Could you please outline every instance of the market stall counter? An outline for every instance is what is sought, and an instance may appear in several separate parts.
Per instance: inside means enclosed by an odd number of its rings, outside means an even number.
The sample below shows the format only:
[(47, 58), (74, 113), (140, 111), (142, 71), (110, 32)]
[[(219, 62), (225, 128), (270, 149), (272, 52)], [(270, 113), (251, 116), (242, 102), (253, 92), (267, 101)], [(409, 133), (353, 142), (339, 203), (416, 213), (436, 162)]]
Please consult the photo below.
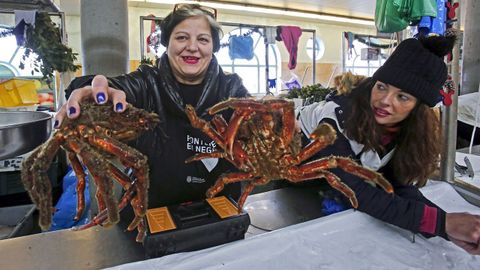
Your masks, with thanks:
[[(117, 270), (132, 269), (373, 269), (480, 269), (480, 256), (471, 256), (453, 244), (438, 237), (427, 239), (417, 235), (414, 244), (412, 233), (379, 221), (361, 212), (350, 210), (319, 218), (320, 210), (319, 196), (313, 189), (284, 188), (250, 196), (245, 206), (251, 217), (251, 227), (248, 231), (246, 239), (196, 251), (172, 254), (157, 258), (146, 260), (143, 247), (135, 242), (132, 236), (123, 232), (119, 225), (108, 229), (97, 227), (85, 231), (73, 232), (68, 230), (27, 236), (0, 241), (0, 258), (3, 269), (96, 269), (110, 267)], [(428, 198), (448, 211), (466, 211), (480, 215), (480, 208), (470, 204), (461, 197), (449, 183), (433, 181), (421, 190)]]
[[(152, 255), (152, 251), (135, 242), (136, 232), (126, 233), (124, 229), (130, 220), (120, 220), (120, 224), (108, 228), (96, 227), (81, 231), (62, 230), (19, 237), (0, 241), (0, 261), (2, 261), (1, 269), (84, 269), (96, 269), (115, 266), (131, 262), (144, 260)], [(255, 194), (248, 197), (245, 206), (252, 220), (252, 224), (245, 235), (246, 238), (315, 218), (321, 216), (320, 202), (321, 198), (315, 188), (297, 187), (288, 187)]]
[[(193, 252), (173, 254), (165, 257), (122, 265), (112, 268), (112, 270), (155, 269), (183, 270), (190, 269), (273, 269), (277, 270), (286, 269), (463, 269), (480, 269), (480, 256), (473, 256), (451, 243), (439, 237), (427, 239), (417, 234), (413, 243), (413, 233), (377, 220), (359, 211), (346, 211), (294, 225), (267, 233), (253, 236), (245, 240)], [(430, 182), (427, 186), (421, 189), (425, 196), (442, 207), (448, 212), (456, 212), (465, 211), (480, 214), (480, 208), (467, 203), (447, 182)]]

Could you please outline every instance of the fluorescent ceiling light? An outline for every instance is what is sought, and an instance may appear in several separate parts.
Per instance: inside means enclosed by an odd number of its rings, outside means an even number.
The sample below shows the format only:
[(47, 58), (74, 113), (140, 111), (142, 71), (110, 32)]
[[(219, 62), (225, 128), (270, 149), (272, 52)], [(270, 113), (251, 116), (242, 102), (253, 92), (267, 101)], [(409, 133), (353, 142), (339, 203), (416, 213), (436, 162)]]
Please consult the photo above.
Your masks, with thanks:
[(247, 5), (234, 4), (228, 3), (222, 3), (203, 1), (196, 1), (154, 0), (134, 0), (133, 2), (138, 2), (155, 3), (166, 4), (187, 3), (197, 3), (206, 6), (212, 7), (218, 9), (230, 10), (239, 11), (259, 13), (294, 17), (326, 21), (338, 22), (343, 23), (359, 24), (363, 25), (374, 26), (374, 21), (367, 19), (351, 18), (347, 17), (323, 14), (312, 13), (289, 10), (277, 8), (271, 8)]

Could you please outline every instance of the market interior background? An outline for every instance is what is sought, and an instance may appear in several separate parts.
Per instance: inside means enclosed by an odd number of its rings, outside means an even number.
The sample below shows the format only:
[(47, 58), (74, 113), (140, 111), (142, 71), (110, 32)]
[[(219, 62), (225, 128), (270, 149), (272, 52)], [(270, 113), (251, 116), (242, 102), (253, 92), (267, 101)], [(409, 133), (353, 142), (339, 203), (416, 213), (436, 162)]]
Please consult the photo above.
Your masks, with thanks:
[[(355, 1), (268, 1), (262, 6), (256, 5), (254, 1), (229, 1), (230, 5), (221, 5), (223, 1), (212, 1), (213, 5), (218, 9), (218, 21), (222, 23), (224, 34), (223, 45), (217, 56), (224, 70), (238, 73), (243, 79), (245, 85), (252, 94), (262, 96), (269, 92), (278, 95), (283, 90), (294, 87), (298, 84), (302, 86), (317, 85), (324, 88), (333, 87), (333, 77), (349, 70), (357, 74), (370, 75), (384, 62), (396, 39), (395, 34), (383, 34), (377, 38), (377, 31), (374, 25), (375, 0)], [(77, 54), (75, 63), (81, 67), (74, 72), (55, 73), (54, 84), (47, 85), (44, 81), (37, 90), (41, 103), (21, 108), (28, 110), (47, 110), (53, 112), (64, 102), (63, 90), (73, 77), (88, 74), (104, 74), (113, 76), (135, 70), (143, 58), (152, 61), (164, 51), (163, 46), (159, 45), (158, 29), (153, 22), (167, 15), (178, 1), (74, 0), (5, 1), (0, 0), (0, 32), (15, 26), (14, 10), (38, 10), (50, 12), (50, 19), (60, 27), (64, 43)], [(43, 74), (32, 65), (31, 57), (26, 60), (23, 68), (20, 68), (25, 48), (17, 46), (15, 36), (1, 38), (0, 63), (0, 79), (18, 78), (39, 79)], [(28, 199), (19, 180), (19, 161), (9, 160), (0, 164), (4, 167), (1, 177), (0, 206), (15, 205)], [(290, 68), (288, 64), (290, 55), (282, 41), (270, 41), (266, 47), (263, 34), (268, 27), (275, 30), (276, 26), (297, 26), (303, 30), (298, 40), (298, 48), (295, 68)], [(230, 36), (248, 36), (253, 40), (251, 60), (240, 57), (231, 59), (228, 45)], [(368, 47), (367, 41), (389, 48), (382, 50), (374, 60), (366, 59)], [(54, 182), (54, 186), (59, 186), (65, 168), (60, 162), (59, 167), (51, 169), (51, 177), (61, 179)], [(346, 34), (359, 36), (361, 41), (352, 39), (354, 47), (349, 49)], [(283, 15), (281, 10), (291, 10), (305, 17)], [(254, 9), (270, 7), (268, 11), (259, 13)]]
[[(348, 71), (361, 75), (370, 76), (386, 60), (398, 41), (413, 35), (414, 28), (395, 33), (380, 33), (374, 23), (376, 4), (375, 0), (347, 0), (325, 1), (295, 0), (288, 1), (278, 0), (257, 1), (247, 0), (231, 0), (227, 1), (195, 1), (218, 9), (218, 20), (222, 25), (224, 36), (221, 49), (216, 55), (224, 70), (240, 74), (248, 90), (254, 95), (263, 96), (267, 94), (284, 95), (297, 86), (310, 90), (333, 87), (334, 77)], [(159, 43), (157, 22), (172, 11), (174, 4), (190, 1), (148, 0), (0, 0), (0, 33), (15, 26), (14, 10), (32, 10), (47, 11), (54, 22), (60, 26), (63, 43), (73, 50), (77, 58), (75, 63), (81, 67), (74, 72), (55, 72), (51, 85), (40, 81), (35, 85), (39, 100), (34, 104), (21, 104), (21, 110), (42, 110), (53, 114), (64, 102), (64, 89), (75, 76), (100, 73), (113, 76), (133, 71), (143, 62), (153, 61), (165, 51)], [(473, 132), (480, 119), (476, 109), (478, 105), (480, 48), (480, 25), (475, 18), (480, 16), (480, 0), (462, 1), (455, 17), (454, 27), (460, 30), (457, 54), (448, 60), (449, 69), (458, 85), (458, 104), (456, 97), (451, 105), (441, 112), (449, 146), (439, 174), (453, 176), (453, 164), (457, 161), (464, 173), (455, 172), (455, 177), (465, 177), (462, 196), (469, 194), (468, 200), (479, 205), (480, 187), (480, 178), (467, 179), (468, 171), (474, 172), (463, 159), (468, 156), (476, 169), (480, 168), (479, 150), (475, 147), (480, 141)], [(20, 181), (20, 165), (23, 155), (0, 160), (0, 236), (13, 236), (10, 230), (2, 235), (2, 222), (12, 222), (13, 214), (1, 211), (7, 208), (30, 203)], [(4, 37), (0, 36), (0, 83), (12, 78), (41, 79), (44, 74), (27, 60), (22, 68), (24, 49), (17, 46), (15, 36)], [(266, 37), (266, 33), (275, 30), (277, 26), (297, 26), (302, 30), (296, 54), (296, 65), (290, 67), (291, 54), (282, 41), (276, 41)], [(73, 174), (65, 175), (67, 163), (60, 153), (48, 171), (55, 190), (54, 199), (58, 200), (67, 183), (72, 184)], [(229, 42), (231, 37), (250, 37), (253, 43), (249, 56), (231, 56)], [(34, 216), (31, 205), (16, 214), (21, 221), (24, 216)], [(13, 222), (18, 236), (23, 233), (17, 222)], [(270, 186), (257, 190), (257, 194), (277, 187)], [(309, 97), (299, 96), (303, 103), (312, 101)], [(0, 97), (0, 110), (10, 110), (3, 105)], [(0, 119), (0, 132), (2, 125), (9, 125)], [(273, 218), (276, 213), (265, 213)], [(32, 232), (39, 232), (39, 228), (34, 228)], [(35, 227), (37, 222), (32, 222), (31, 226)]]
[[(374, 25), (376, 1), (370, 0), (308, 1), (266, 1), (260, 5), (255, 1), (235, 1), (200, 1), (201, 4), (210, 5), (218, 9), (218, 21), (222, 24), (224, 33), (221, 50), (217, 53), (217, 57), (224, 70), (239, 73), (250, 93), (260, 96), (270, 93), (278, 95), (293, 87), (307, 87), (312, 85), (324, 88), (333, 87), (333, 78), (349, 70), (356, 74), (369, 76), (384, 62), (393, 49), (396, 41), (414, 34), (408, 29), (398, 33), (380, 33)], [(153, 61), (166, 50), (159, 43), (159, 30), (155, 23), (170, 12), (177, 1), (133, 0), (54, 0), (20, 0), (16, 1), (0, 0), (0, 30), (15, 27), (14, 10), (37, 10), (49, 12), (51, 19), (60, 27), (64, 43), (77, 54), (75, 63), (81, 67), (74, 72), (55, 73), (54, 84), (42, 83), (38, 90), (40, 103), (22, 109), (40, 109), (54, 112), (64, 101), (63, 89), (73, 77), (88, 74), (104, 74), (113, 76), (135, 70), (143, 60)], [(24, 48), (17, 46), (15, 36), (0, 38), (0, 79), (6, 80), (15, 77), (34, 79), (42, 78), (42, 73), (26, 60), (24, 67), (20, 68)], [(0, 206), (16, 205), (28, 200), (19, 179), (19, 164), (21, 160), (9, 159), (0, 163)], [(297, 26), (303, 30), (298, 40), (298, 48), (295, 67), (289, 66), (290, 54), (282, 41), (268, 41), (265, 37), (266, 32), (278, 26)], [(252, 55), (232, 57), (229, 53), (229, 37), (249, 36), (253, 39)], [(467, 5), (475, 5), (479, 1), (466, 1), (457, 12), (457, 27), (463, 32), (466, 16), (459, 15), (475, 16), (475, 9), (466, 10)], [(65, 165), (60, 157), (53, 165), (50, 173), (59, 194)], [(465, 71), (462, 79), (473, 85), (478, 85), (478, 76), (465, 76), (476, 72), (477, 66)], [(464, 87), (459, 93), (476, 92), (476, 87)], [(463, 61), (476, 62), (478, 54)], [(462, 139), (460, 147), (468, 146), (468, 141)], [(478, 26), (470, 30), (476, 38)], [(462, 33), (458, 41), (461, 45), (464, 39)], [(465, 131), (467, 139), (471, 133)]]
[[(244, 35), (250, 31), (267, 26), (283, 26), (294, 25), (306, 30), (299, 38), (296, 67), (290, 71), (288, 67), (289, 53), (282, 42), (273, 43), (269, 49), (268, 76), (263, 71), (266, 64), (262, 37), (256, 31), (252, 34), (255, 56), (253, 60), (238, 59), (234, 62), (228, 55), (228, 48), (224, 47), (217, 55), (224, 69), (234, 71), (242, 76), (247, 87), (253, 94), (263, 94), (268, 90), (277, 93), (286, 87), (285, 83), (296, 79), (303, 85), (318, 83), (328, 87), (333, 84), (332, 77), (346, 71), (350, 70), (357, 74), (370, 75), (382, 64), (391, 49), (382, 50), (377, 60), (367, 60), (365, 56), (369, 46), (355, 39), (353, 50), (349, 49), (344, 34), (364, 35), (368, 42), (385, 46), (392, 44), (397, 37), (392, 34), (378, 33), (373, 21), (375, 14), (375, 0), (344, 1), (267, 1), (261, 5), (252, 1), (208, 1), (218, 8), (218, 21), (234, 26), (224, 26), (224, 43), (228, 43), (228, 38), (233, 35)], [(151, 20), (145, 17), (143, 21), (139, 18), (151, 15), (161, 18), (170, 12), (176, 1), (152, 1), (146, 0), (112, 1), (82, 1), (78, 0), (34, 1), (21, 0), (19, 1), (0, 1), (2, 8), (6, 10), (39, 8), (45, 10), (64, 13), (66, 42), (78, 56), (78, 63), (83, 66), (74, 75), (98, 73), (94, 65), (98, 66), (104, 74), (118, 74), (134, 70), (140, 63), (142, 56), (153, 60), (156, 56), (145, 40), (152, 33)], [(0, 63), (20, 74), (29, 74), (30, 70), (19, 70), (16, 59), (11, 59), (16, 46), (9, 44), (8, 49), (0, 52)], [(12, 26), (14, 22), (13, 14), (0, 14), (0, 25)], [(283, 10), (299, 11), (305, 18), (271, 13), (279, 13)], [(267, 13), (259, 13), (248, 8), (273, 8)], [(312, 59), (313, 35), (315, 35), (316, 59)], [(276, 87), (267, 89), (266, 79), (272, 80)], [(94, 42), (100, 35), (112, 41)], [(160, 55), (164, 49), (160, 47), (156, 54)], [(88, 20), (81, 20), (82, 9), (84, 15)], [(117, 16), (122, 9), (125, 17)], [(20, 58), (22, 54), (17, 51), (15, 58)], [(461, 5), (460, 9), (465, 9), (466, 5)], [(110, 46), (108, 50), (100, 46)], [(220, 5), (226, 2), (233, 5)], [(474, 92), (475, 88), (466, 92)], [(313, 14), (314, 18), (307, 18)], [(255, 27), (242, 27), (244, 25)]]
[[(340, 73), (342, 61), (342, 32), (348, 32), (367, 35), (376, 35), (376, 30), (373, 24), (375, 1), (357, 1), (315, 1), (267, 1), (268, 6), (306, 11), (310, 11), (360, 18), (370, 21), (369, 25), (359, 25), (352, 23), (312, 20), (250, 12), (244, 12), (237, 10), (219, 9), (218, 21), (238, 24), (259, 25), (263, 26), (294, 25), (307, 29), (316, 30), (316, 36), (319, 40), (319, 53), (317, 53), (316, 72), (316, 82), (327, 84), (332, 73)], [(148, 37), (150, 30), (150, 21), (146, 21), (141, 27), (139, 17), (153, 14), (158, 17), (163, 17), (171, 11), (174, 1), (121, 1), (128, 5), (128, 33), (110, 33), (110, 37), (128, 42), (128, 70), (134, 70), (141, 61), (141, 52), (140, 31), (142, 26), (145, 30), (144, 37)], [(298, 60), (297, 68), (291, 71), (287, 68), (288, 58), (288, 53), (284, 45), (279, 43), (274, 45), (277, 59), (276, 67), (278, 71), (277, 75), (271, 70), (270, 79), (278, 79), (286, 82), (296, 76), (306, 84), (312, 84), (312, 61), (307, 52), (307, 43), (312, 36), (312, 33), (303, 33), (299, 41)], [(61, 1), (53, 1), (59, 9), (65, 13), (65, 21), (68, 44), (75, 52), (79, 53), (79, 60), (86, 56), (82, 53), (81, 29), (80, 0), (63, 0)], [(102, 12), (98, 14), (99, 17), (108, 18), (108, 14), (119, 11), (108, 7), (122, 5), (113, 1), (100, 1), (106, 3), (99, 3), (92, 1), (91, 5)], [(111, 27), (107, 22), (100, 19), (96, 21), (84, 22), (89, 29), (83, 29), (87, 32), (111, 31)], [(252, 91), (265, 92), (264, 84), (257, 86), (261, 83), (246, 79), (247, 87)], [(235, 31), (234, 34), (240, 34), (240, 27), (224, 27), (225, 37), (228, 38), (230, 31)], [(265, 64), (263, 54), (257, 53), (259, 65)], [(231, 1), (229, 2), (252, 5), (254, 1)], [(253, 71), (235, 71), (241, 74), (244, 73), (245, 78), (253, 78), (248, 73)], [(257, 64), (255, 60), (242, 63), (251, 66)], [(250, 28), (242, 27), (243, 33), (247, 32)], [(359, 70), (356, 72), (367, 73), (368, 71)], [(278, 83), (278, 91), (283, 86)], [(27, 1), (6, 1), (11, 2), (29, 2)], [(78, 70), (77, 74), (82, 74), (82, 70)], [(311, 39), (308, 45), (312, 48)], [(167, 2), (167, 4), (161, 4), (157, 2)], [(86, 6), (89, 1), (83, 1)], [(8, 16), (12, 21), (14, 16)], [(119, 42), (112, 39), (112, 43)], [(153, 58), (152, 53), (148, 57)], [(226, 63), (230, 59), (224, 59)], [(369, 65), (374, 67), (375, 63)]]

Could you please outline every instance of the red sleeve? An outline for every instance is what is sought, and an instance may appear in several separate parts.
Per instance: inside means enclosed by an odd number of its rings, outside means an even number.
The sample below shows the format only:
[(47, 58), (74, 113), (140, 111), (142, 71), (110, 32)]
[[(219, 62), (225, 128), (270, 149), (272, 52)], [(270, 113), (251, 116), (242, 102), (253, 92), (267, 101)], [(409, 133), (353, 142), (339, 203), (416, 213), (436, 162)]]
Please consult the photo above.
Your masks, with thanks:
[(419, 231), (422, 232), (431, 234), (435, 234), (436, 230), (437, 220), (437, 208), (425, 205), (424, 208), (423, 215), (420, 224)]

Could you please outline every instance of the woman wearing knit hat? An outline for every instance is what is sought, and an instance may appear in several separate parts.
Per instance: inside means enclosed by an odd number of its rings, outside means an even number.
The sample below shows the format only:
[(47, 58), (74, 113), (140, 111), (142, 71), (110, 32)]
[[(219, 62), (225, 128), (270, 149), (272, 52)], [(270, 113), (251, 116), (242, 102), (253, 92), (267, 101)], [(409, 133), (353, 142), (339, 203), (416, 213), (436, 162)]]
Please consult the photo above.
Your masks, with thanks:
[[(452, 49), (456, 36), (436, 36), (420, 39), (407, 39), (402, 42), (384, 64), (371, 77), (366, 79), (348, 95), (336, 95), (328, 97), (325, 104), (314, 104), (300, 109), (297, 116), (304, 135), (309, 134), (320, 123), (329, 123), (337, 129), (337, 140), (314, 157), (331, 155), (351, 157), (362, 164), (383, 174), (391, 183), (394, 188), (394, 195), (388, 194), (381, 189), (371, 185), (360, 179), (339, 169), (331, 170), (355, 192), (359, 203), (359, 210), (381, 220), (426, 236), (440, 236), (451, 241), (472, 254), (480, 254), (480, 216), (463, 213), (447, 213), (427, 199), (419, 192), (418, 188), (424, 186), (428, 178), (437, 168), (440, 157), (441, 145), (441, 136), (439, 119), (431, 108), (440, 101), (440, 90), (447, 78), (447, 68), (442, 58)], [(333, 189), (342, 206), (349, 207), (348, 199)]]

